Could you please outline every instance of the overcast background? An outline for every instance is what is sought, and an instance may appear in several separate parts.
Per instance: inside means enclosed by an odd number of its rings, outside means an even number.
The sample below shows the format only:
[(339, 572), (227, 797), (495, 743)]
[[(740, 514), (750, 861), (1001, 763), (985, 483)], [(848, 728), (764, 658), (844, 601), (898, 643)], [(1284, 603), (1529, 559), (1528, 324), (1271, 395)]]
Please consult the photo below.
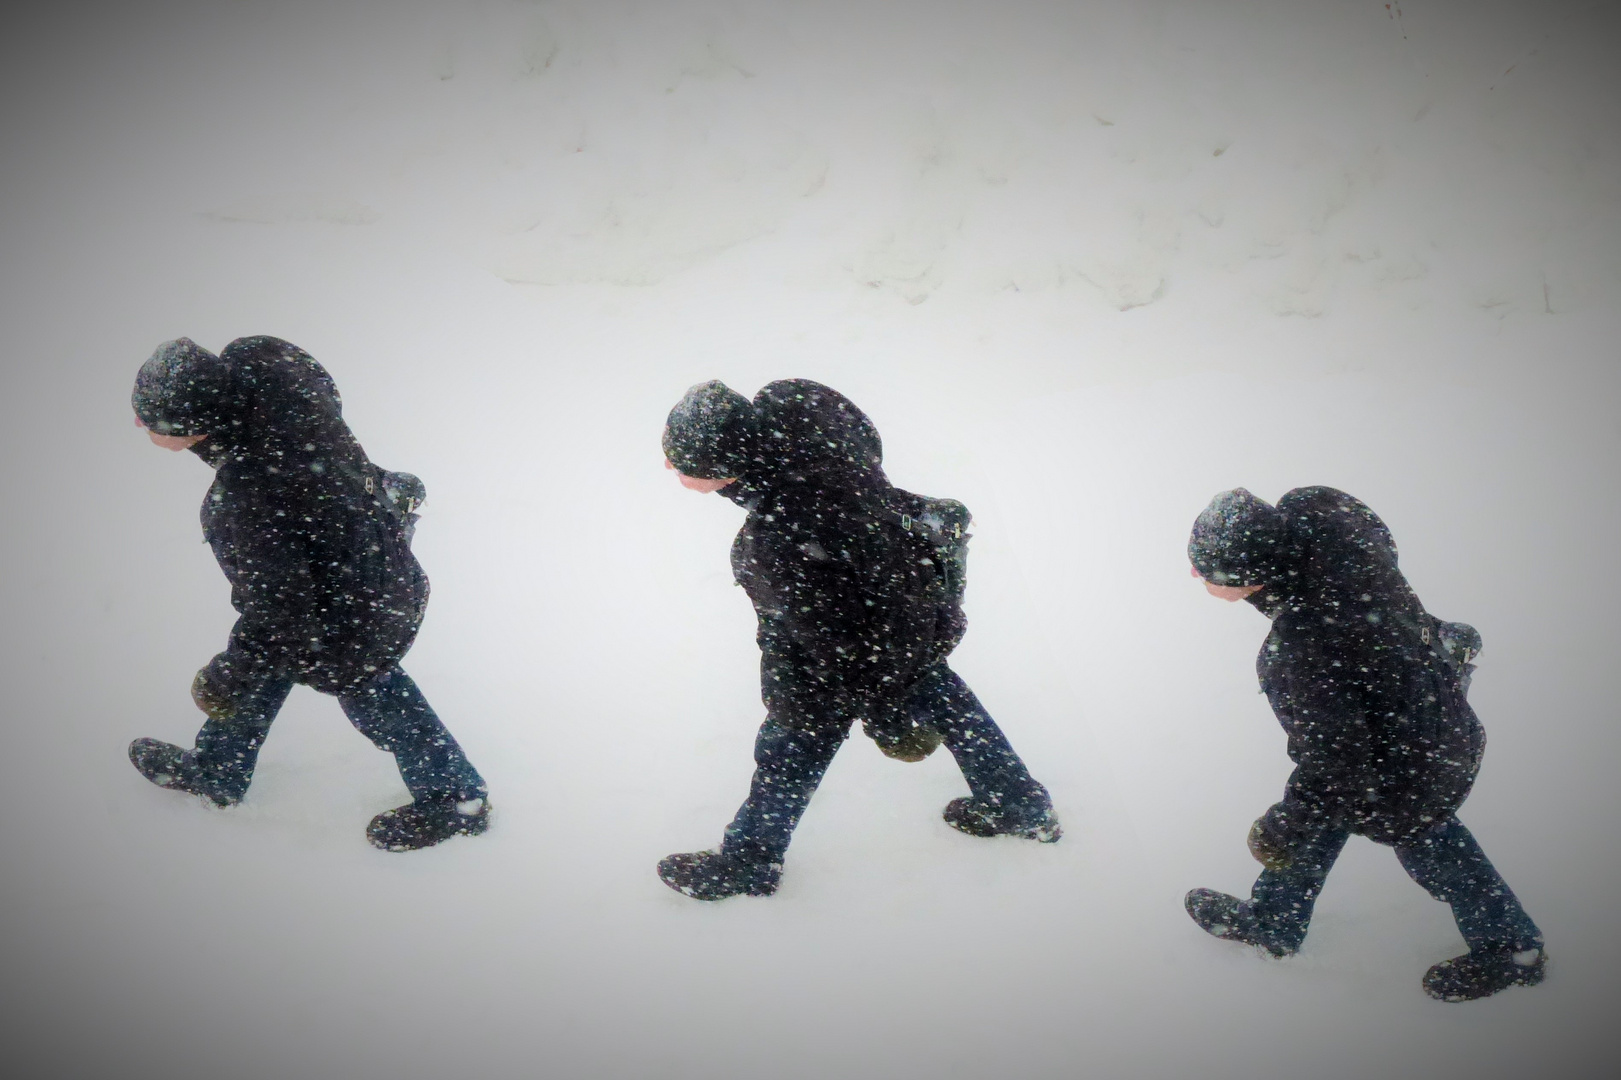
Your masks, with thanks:
[[(668, 2), (247, 3), (73, 4), (5, 15), (0, 41), (0, 453), (4, 460), (0, 603), (0, 1058), (14, 1076), (156, 1078), (1496, 1077), (1594, 1075), (1615, 1062), (1621, 807), (1616, 689), (1621, 519), (1621, 90), (1616, 9), (1574, 0), (1138, 0), (1134, 2)], [(690, 384), (716, 376), (745, 393), (789, 375), (828, 381), (871, 413), (898, 485), (964, 500), (976, 514), (967, 639), (954, 660), (1056, 799), (1067, 833), (1057, 846), (964, 838), (937, 816), (965, 788), (946, 754), (907, 767), (852, 739), (811, 805), (776, 897), (700, 905), (658, 884), (657, 858), (714, 844), (746, 787), (759, 706), (752, 615), (726, 564), (738, 508), (681, 490), (660, 467), (664, 413)], [(1268, 498), (1319, 482), (1362, 496), (1393, 528), (1408, 576), (1433, 613), (1478, 625), (1487, 645), (1471, 695), (1492, 742), (1464, 819), (1547, 932), (1547, 984), (1459, 1007), (1423, 997), (1424, 968), (1463, 949), (1449, 916), (1372, 843), (1347, 847), (1301, 955), (1276, 963), (1206, 937), (1181, 910), (1188, 887), (1245, 892), (1255, 872), (1243, 836), (1288, 775), (1283, 738), (1253, 683), (1261, 617), (1211, 600), (1186, 576), (1185, 531), (1213, 492), (1241, 484)], [(406, 797), (391, 761), (348, 726), (333, 700), (296, 690), (270, 738), (249, 799), (227, 812), (152, 788), (124, 757), (134, 736), (191, 741), (190, 676), (223, 644), (233, 612), (196, 520), (208, 470), (149, 446), (129, 420), (131, 378), (158, 341), (184, 334), (211, 348), (261, 332), (307, 347), (337, 378), (351, 425), (375, 461), (422, 475), (431, 495), (416, 541), (435, 599), (407, 666), (493, 787), (491, 832), (406, 856), (368, 848), (365, 821)]]

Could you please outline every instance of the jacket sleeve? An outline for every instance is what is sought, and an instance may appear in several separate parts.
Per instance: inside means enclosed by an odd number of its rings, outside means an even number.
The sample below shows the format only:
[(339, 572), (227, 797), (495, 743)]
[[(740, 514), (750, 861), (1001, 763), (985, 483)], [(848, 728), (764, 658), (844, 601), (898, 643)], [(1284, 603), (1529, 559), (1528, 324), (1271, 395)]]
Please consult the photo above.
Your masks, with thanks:
[(265, 506), (247, 522), (234, 522), (217, 541), (227, 546), (231, 565), (232, 604), (241, 615), (231, 633), (230, 649), (257, 662), (285, 668), (303, 654), (320, 651), (325, 631), (322, 607), (321, 545), (315, 543), (309, 523), (293, 520), (288, 511)]
[(833, 686), (865, 693), (895, 679), (894, 649), (903, 637), (893, 624), (900, 613), (893, 592), (872, 577), (879, 560), (858, 546), (830, 548), (835, 542), (788, 530), (760, 531), (747, 546), (748, 559), (737, 569), (760, 615), (762, 646), (770, 639), (781, 656), (775, 666), (778, 682), (793, 681), (808, 690)]
[(1291, 847), (1309, 830), (1348, 823), (1356, 806), (1362, 802), (1374, 752), (1365, 704), (1355, 683), (1328, 675), (1286, 677), (1281, 687), (1269, 688), (1269, 696), (1288, 734), (1288, 754), (1297, 765), (1285, 785), (1284, 798), (1270, 808), (1261, 820), (1260, 829), (1274, 846)]
[(886, 605), (881, 596), (876, 596), (857, 565), (823, 550), (814, 540), (795, 547), (779, 579), (777, 620), (783, 633), (795, 643), (817, 672), (837, 672), (846, 683), (863, 683), (862, 676), (882, 667)]

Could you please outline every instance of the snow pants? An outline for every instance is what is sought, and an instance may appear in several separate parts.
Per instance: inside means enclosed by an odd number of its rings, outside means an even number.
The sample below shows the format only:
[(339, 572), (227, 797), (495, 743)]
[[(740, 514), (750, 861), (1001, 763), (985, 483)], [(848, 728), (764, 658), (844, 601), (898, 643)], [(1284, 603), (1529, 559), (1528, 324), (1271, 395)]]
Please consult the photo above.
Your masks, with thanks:
[[(722, 853), (750, 863), (781, 863), (796, 826), (838, 749), (848, 736), (854, 716), (797, 727), (770, 714), (758, 733), (754, 753), (756, 764), (748, 796), (725, 831)], [(1010, 744), (968, 686), (943, 661), (933, 666), (911, 691), (903, 705), (914, 722), (934, 728), (960, 768), (974, 798), (1014, 813), (1027, 808), (1033, 818), (1051, 806), (1046, 788), (1034, 780)]]
[[(1435, 898), (1450, 905), (1459, 930), (1471, 950), (1506, 947), (1518, 951), (1542, 946), (1542, 934), (1469, 831), (1454, 815), (1410, 841), (1394, 846), (1402, 868)], [(1283, 870), (1264, 870), (1252, 889), (1250, 905), (1263, 931), (1279, 944), (1297, 949), (1306, 936), (1317, 897), (1332, 866), (1351, 834), (1347, 829), (1323, 826), (1310, 832), (1292, 849), (1293, 861)]]
[[(392, 753), (414, 801), (467, 800), (486, 797), (488, 787), (408, 675), (396, 663), (350, 691), (337, 695), (341, 708), (355, 727), (379, 748)], [(275, 717), (294, 684), (294, 679), (260, 668), (246, 671), (223, 654), (199, 674), (192, 693), (209, 718), (198, 733), (193, 756), (203, 778), (222, 794), (240, 798), (251, 783), (259, 751)]]

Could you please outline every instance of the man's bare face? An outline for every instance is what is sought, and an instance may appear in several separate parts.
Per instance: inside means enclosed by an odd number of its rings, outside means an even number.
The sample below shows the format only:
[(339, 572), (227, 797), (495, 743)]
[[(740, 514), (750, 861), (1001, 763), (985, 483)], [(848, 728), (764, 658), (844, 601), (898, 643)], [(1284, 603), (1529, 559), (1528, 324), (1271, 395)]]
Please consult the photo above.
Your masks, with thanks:
[(711, 479), (691, 477), (677, 471), (669, 460), (665, 458), (665, 467), (676, 472), (679, 481), (685, 488), (702, 493), (713, 493), (734, 482), (736, 478), (717, 478)]
[(164, 435), (147, 428), (138, 415), (135, 418), (135, 426), (147, 430), (148, 437), (155, 446), (176, 452), (186, 450), (207, 438), (207, 434), (184, 436)]
[(1246, 599), (1262, 588), (1260, 584), (1244, 586), (1219, 585), (1202, 578), (1196, 567), (1190, 566), (1190, 571), (1192, 576), (1200, 579), (1209, 593), (1213, 596), (1229, 602), (1234, 602)]

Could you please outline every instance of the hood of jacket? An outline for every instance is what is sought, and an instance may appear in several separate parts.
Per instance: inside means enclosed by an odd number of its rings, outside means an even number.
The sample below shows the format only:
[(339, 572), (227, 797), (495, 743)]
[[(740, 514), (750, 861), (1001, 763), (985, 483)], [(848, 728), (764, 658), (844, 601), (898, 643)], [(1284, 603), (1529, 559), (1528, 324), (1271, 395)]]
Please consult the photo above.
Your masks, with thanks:
[(809, 486), (830, 493), (870, 490), (888, 485), (882, 469), (882, 441), (874, 424), (852, 401), (834, 389), (808, 379), (789, 379), (769, 383), (751, 401), (754, 417), (752, 445), (739, 481), (721, 491), (745, 506), (757, 504), (762, 493)]
[(1376, 628), (1395, 612), (1415, 618), (1423, 609), (1399, 568), (1397, 547), (1388, 527), (1366, 504), (1342, 491), (1330, 487), (1316, 486), (1293, 489), (1280, 499), (1277, 507), (1283, 518), (1285, 538), (1281, 545), (1277, 572), (1263, 591), (1273, 594), (1285, 609), (1314, 611), (1327, 625), (1363, 623)]

